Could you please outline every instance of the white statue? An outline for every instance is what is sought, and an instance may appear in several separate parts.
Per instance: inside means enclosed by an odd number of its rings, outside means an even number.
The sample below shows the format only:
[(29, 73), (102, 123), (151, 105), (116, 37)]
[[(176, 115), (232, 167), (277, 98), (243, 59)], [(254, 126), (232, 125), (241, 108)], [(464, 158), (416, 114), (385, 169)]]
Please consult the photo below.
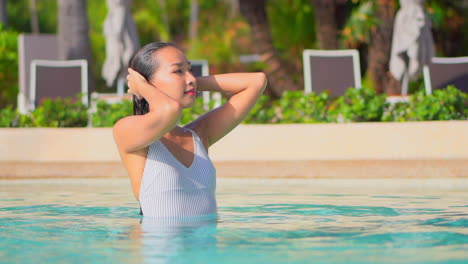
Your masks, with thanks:
[(415, 80), (420, 74), (424, 65), (429, 64), (434, 54), (434, 43), (431, 30), (432, 23), (424, 9), (424, 4), (425, 0), (400, 0), (401, 9), (397, 12), (395, 19), (391, 54), (390, 65), (390, 71), (396, 80), (403, 81), (403, 94), (406, 94), (408, 79)]
[(139, 42), (135, 23), (134, 22), (130, 11), (132, 0), (107, 0), (108, 9), (108, 13), (104, 23), (104, 34), (106, 38), (106, 59), (103, 66), (102, 75), (105, 80), (108, 87), (111, 87), (117, 79), (117, 90), (120, 95), (123, 95), (123, 86), (128, 65), (133, 55), (139, 49)]

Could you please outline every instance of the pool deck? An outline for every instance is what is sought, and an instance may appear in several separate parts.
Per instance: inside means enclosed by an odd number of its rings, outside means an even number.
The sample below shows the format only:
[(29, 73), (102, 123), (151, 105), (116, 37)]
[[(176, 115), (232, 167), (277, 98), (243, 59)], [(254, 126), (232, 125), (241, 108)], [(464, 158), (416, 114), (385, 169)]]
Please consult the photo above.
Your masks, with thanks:
[[(437, 121), (432, 122), (325, 124), (257, 125), (241, 125), (210, 149), (210, 155), (217, 169), (218, 177), (293, 178), (468, 178), (468, 121)], [(112, 135), (112, 130), (108, 128), (69, 128), (61, 129), (39, 128), (24, 128), (16, 129), (6, 128), (0, 130), (0, 179), (50, 178), (101, 177), (127, 177), (126, 171), (120, 161)]]
[[(228, 161), (214, 162), (217, 170), (217, 176), (223, 177), (281, 178), (332, 178), (336, 179), (359, 178), (468, 178), (468, 160), (366, 160), (350, 160), (348, 161)], [(128, 177), (125, 168), (118, 162), (1, 162), (0, 179), (64, 178), (109, 178)]]

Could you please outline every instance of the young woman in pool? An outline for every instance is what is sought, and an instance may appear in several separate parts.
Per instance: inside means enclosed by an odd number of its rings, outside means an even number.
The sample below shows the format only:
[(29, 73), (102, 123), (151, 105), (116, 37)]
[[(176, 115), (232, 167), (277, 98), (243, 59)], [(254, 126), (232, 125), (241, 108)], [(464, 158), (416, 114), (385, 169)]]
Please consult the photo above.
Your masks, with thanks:
[[(208, 148), (226, 135), (242, 121), (258, 100), (266, 85), (266, 77), (264, 73), (238, 73), (224, 74), (202, 77), (194, 77), (191, 72), (191, 66), (183, 52), (172, 44), (159, 42), (146, 45), (137, 52), (132, 60), (127, 78), (129, 88), (128, 92), (134, 95), (134, 109), (135, 115), (126, 117), (118, 121), (113, 128), (114, 137), (122, 160), (129, 174), (134, 195), (140, 203), (142, 215), (154, 217), (172, 217), (195, 216), (216, 214), (217, 208), (215, 196), (216, 178), (216, 171), (208, 156)], [(194, 103), (198, 91), (219, 91), (231, 97), (224, 105), (208, 112), (184, 127), (177, 126), (183, 109), (191, 107)]]

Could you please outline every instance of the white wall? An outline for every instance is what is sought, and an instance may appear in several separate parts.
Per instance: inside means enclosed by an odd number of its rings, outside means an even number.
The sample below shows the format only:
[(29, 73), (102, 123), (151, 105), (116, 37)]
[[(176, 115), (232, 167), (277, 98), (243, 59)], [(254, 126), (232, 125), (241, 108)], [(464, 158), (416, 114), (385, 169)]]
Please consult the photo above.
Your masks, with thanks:
[[(436, 159), (468, 159), (468, 121), (437, 121), (431, 122), (379, 123), (325, 124), (258, 125), (241, 125), (210, 149), (210, 155), (213, 161), (236, 161), (259, 160), (281, 161), (288, 160), (351, 160)], [(44, 128), (2, 128), (0, 132), (0, 162), (9, 161), (81, 162), (110, 162), (119, 161), (119, 157), (110, 128), (64, 128), (60, 129)]]

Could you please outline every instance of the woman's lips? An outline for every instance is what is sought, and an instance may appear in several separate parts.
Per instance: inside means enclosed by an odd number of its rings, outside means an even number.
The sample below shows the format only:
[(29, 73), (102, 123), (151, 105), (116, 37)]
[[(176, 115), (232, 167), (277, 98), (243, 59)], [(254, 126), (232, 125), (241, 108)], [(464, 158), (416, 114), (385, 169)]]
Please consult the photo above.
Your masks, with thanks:
[(183, 92), (186, 94), (191, 95), (195, 95), (196, 94), (196, 90), (194, 89), (190, 89), (190, 90)]

